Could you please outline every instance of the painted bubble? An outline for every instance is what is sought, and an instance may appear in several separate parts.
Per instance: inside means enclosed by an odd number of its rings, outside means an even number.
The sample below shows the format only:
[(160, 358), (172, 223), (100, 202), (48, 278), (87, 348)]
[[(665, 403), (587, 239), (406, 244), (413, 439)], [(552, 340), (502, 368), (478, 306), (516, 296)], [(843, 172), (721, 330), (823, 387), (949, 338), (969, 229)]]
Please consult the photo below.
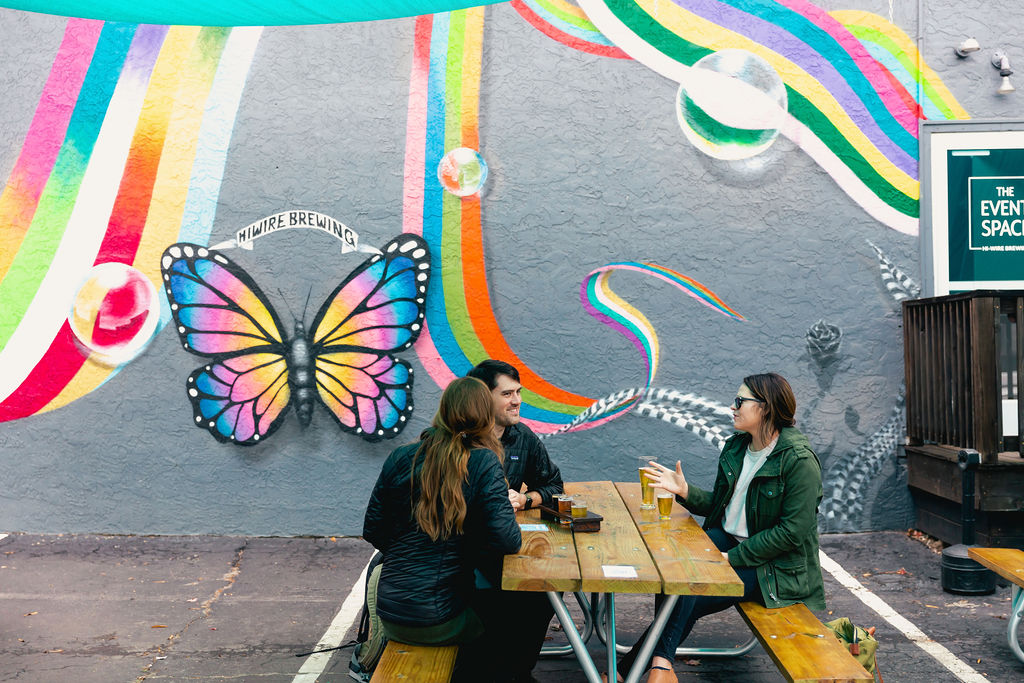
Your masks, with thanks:
[(786, 117), (788, 102), (786, 88), (778, 72), (762, 58), (744, 50), (726, 49), (707, 55), (698, 61), (686, 72), (677, 94), (676, 107), (677, 118), (684, 133), (693, 145), (711, 157), (724, 160), (746, 159), (757, 155), (769, 148), (778, 136)]
[(464, 197), (478, 193), (484, 185), (488, 174), (488, 167), (484, 159), (476, 150), (465, 147), (460, 147), (447, 152), (442, 158), (438, 165), (437, 174), (442, 187), (447, 191), (457, 196)]
[(76, 292), (68, 318), (69, 325), (76, 338), (94, 359), (107, 364), (115, 365), (130, 361), (150, 342), (159, 320), (160, 307), (155, 287), (149, 279), (136, 268), (122, 263), (110, 262), (94, 266)]

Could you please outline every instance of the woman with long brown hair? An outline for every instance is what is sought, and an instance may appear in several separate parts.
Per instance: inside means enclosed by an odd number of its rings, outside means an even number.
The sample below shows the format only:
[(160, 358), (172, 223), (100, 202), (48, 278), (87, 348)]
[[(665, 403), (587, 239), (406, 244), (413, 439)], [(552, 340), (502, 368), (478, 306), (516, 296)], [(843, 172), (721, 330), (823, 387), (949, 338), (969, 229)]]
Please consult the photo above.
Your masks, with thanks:
[[(806, 437), (795, 428), (796, 399), (788, 382), (778, 374), (768, 373), (744, 377), (732, 406), (735, 434), (726, 441), (719, 459), (717, 475), (712, 492), (688, 483), (682, 471), (681, 461), (677, 460), (674, 470), (652, 461), (645, 470), (653, 487), (674, 493), (677, 501), (694, 514), (706, 517), (703, 527), (744, 583), (744, 596), (730, 597), (682, 596), (676, 604), (653, 652), (647, 683), (675, 683), (678, 679), (672, 668), (675, 651), (701, 617), (723, 610), (737, 602), (755, 600), (771, 608), (802, 602), (812, 609), (825, 609), (823, 581), (818, 556), (817, 508), (823, 495), (820, 464)], [(619, 681), (629, 670), (647, 633), (619, 663)]]
[(503, 556), (520, 550), (521, 535), (508, 494), (508, 487), (501, 464), (502, 448), (493, 433), (493, 400), (487, 386), (475, 378), (457, 378), (444, 391), (431, 427), (422, 432), (420, 442), (401, 446), (390, 454), (373, 489), (364, 519), (363, 537), (384, 555), (378, 577), (371, 575), (369, 590), (375, 590), (377, 613), (388, 638), (409, 644), (434, 645), (472, 642), (484, 629), (472, 607), (475, 569), (496, 580)]

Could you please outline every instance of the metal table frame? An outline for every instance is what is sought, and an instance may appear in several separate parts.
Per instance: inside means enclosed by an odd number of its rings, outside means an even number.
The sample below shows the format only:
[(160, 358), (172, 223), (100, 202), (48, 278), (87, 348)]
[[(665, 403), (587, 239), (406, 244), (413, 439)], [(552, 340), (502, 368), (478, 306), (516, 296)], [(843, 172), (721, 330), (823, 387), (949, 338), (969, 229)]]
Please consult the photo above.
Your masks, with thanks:
[[(552, 591), (547, 593), (568, 640), (570, 645), (544, 647), (541, 651), (541, 656), (554, 657), (575, 653), (589, 681), (599, 683), (600, 675), (586, 647), (592, 633), (596, 633), (599, 639), (606, 646), (608, 671), (617, 671), (617, 655), (628, 652), (630, 647), (618, 643), (615, 637), (615, 593), (592, 593), (588, 604), (586, 595), (578, 590), (574, 595), (584, 614), (584, 625), (581, 633), (570, 615), (562, 593)], [(667, 595), (642, 645), (634, 664), (626, 678), (626, 683), (636, 683), (645, 671), (645, 667), (680, 595)], [(729, 648), (713, 648), (679, 647), (676, 651), (676, 656), (701, 656), (732, 657), (745, 655), (757, 645), (757, 639), (752, 635), (750, 640), (741, 646)]]
[(1016, 657), (1022, 662), (1024, 662), (1024, 651), (1021, 647), (1018, 636), (1018, 632), (1024, 617), (1024, 589), (1015, 584), (1012, 587), (1011, 608), (1007, 633), (1009, 646)]
[[(683, 656), (720, 657), (727, 658), (745, 655), (753, 649), (758, 643), (757, 638), (751, 635), (749, 640), (742, 645), (729, 648), (680, 647), (675, 650), (676, 657)], [(600, 600), (597, 609), (597, 615), (595, 619), (595, 630), (600, 640), (607, 646), (608, 642), (608, 637), (605, 625), (610, 611), (614, 609), (613, 605)], [(630, 646), (620, 644), (616, 640), (615, 647), (618, 653), (625, 653), (631, 650)], [(678, 598), (679, 596), (665, 596)]]

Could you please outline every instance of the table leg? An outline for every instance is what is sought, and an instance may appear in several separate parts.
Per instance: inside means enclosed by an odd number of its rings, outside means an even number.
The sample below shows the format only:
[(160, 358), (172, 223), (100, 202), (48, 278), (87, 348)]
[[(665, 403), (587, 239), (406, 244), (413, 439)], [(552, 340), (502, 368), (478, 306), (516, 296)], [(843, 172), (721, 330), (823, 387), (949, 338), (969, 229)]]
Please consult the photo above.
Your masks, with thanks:
[(562, 596), (559, 592), (549, 591), (547, 594), (565, 634), (577, 656), (578, 660), (589, 683), (601, 683), (600, 675), (573, 621)]
[(1020, 661), (1024, 662), (1024, 653), (1018, 639), (1018, 633), (1024, 614), (1024, 590), (1019, 586), (1013, 584), (1012, 589), (1011, 612), (1008, 627), (1008, 639), (1011, 650)]
[(606, 643), (607, 663), (609, 675), (609, 679), (611, 679), (612, 673), (617, 671), (617, 651), (615, 646), (616, 638), (614, 593), (607, 593), (606, 598), (608, 621), (608, 639)]
[[(586, 595), (578, 590), (574, 595), (584, 615), (584, 625), (581, 638), (584, 643), (588, 642), (594, 631), (594, 621), (593, 610), (587, 602)], [(574, 653), (574, 651), (571, 645), (547, 645), (541, 648), (540, 657), (558, 657)]]
[[(680, 595), (666, 595), (660, 609), (656, 615), (647, 635), (624, 683), (636, 683), (644, 672), (648, 661), (652, 654), (654, 648), (664, 629), (676, 603)], [(615, 633), (614, 628), (609, 628), (609, 651), (615, 651)], [(613, 623), (614, 617), (611, 617)]]

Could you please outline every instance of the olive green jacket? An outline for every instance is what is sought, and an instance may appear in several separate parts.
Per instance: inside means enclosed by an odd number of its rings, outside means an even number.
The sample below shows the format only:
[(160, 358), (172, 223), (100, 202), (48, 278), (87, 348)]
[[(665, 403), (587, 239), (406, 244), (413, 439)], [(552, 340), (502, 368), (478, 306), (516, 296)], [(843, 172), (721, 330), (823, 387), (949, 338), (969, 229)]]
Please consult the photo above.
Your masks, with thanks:
[[(776, 445), (749, 485), (746, 503), (747, 524), (750, 536), (728, 552), (729, 564), (739, 567), (755, 567), (762, 595), (768, 608), (779, 607), (800, 602), (812, 609), (825, 609), (824, 590), (818, 553), (817, 510), (823, 494), (820, 463), (804, 435), (794, 428), (784, 428), (780, 433)], [(704, 529), (722, 526), (726, 506), (742, 468), (744, 455), (752, 437), (746, 433), (736, 433), (726, 442), (720, 457), (716, 481), (712, 493), (690, 484), (687, 498), (678, 500), (692, 513), (705, 517)]]

